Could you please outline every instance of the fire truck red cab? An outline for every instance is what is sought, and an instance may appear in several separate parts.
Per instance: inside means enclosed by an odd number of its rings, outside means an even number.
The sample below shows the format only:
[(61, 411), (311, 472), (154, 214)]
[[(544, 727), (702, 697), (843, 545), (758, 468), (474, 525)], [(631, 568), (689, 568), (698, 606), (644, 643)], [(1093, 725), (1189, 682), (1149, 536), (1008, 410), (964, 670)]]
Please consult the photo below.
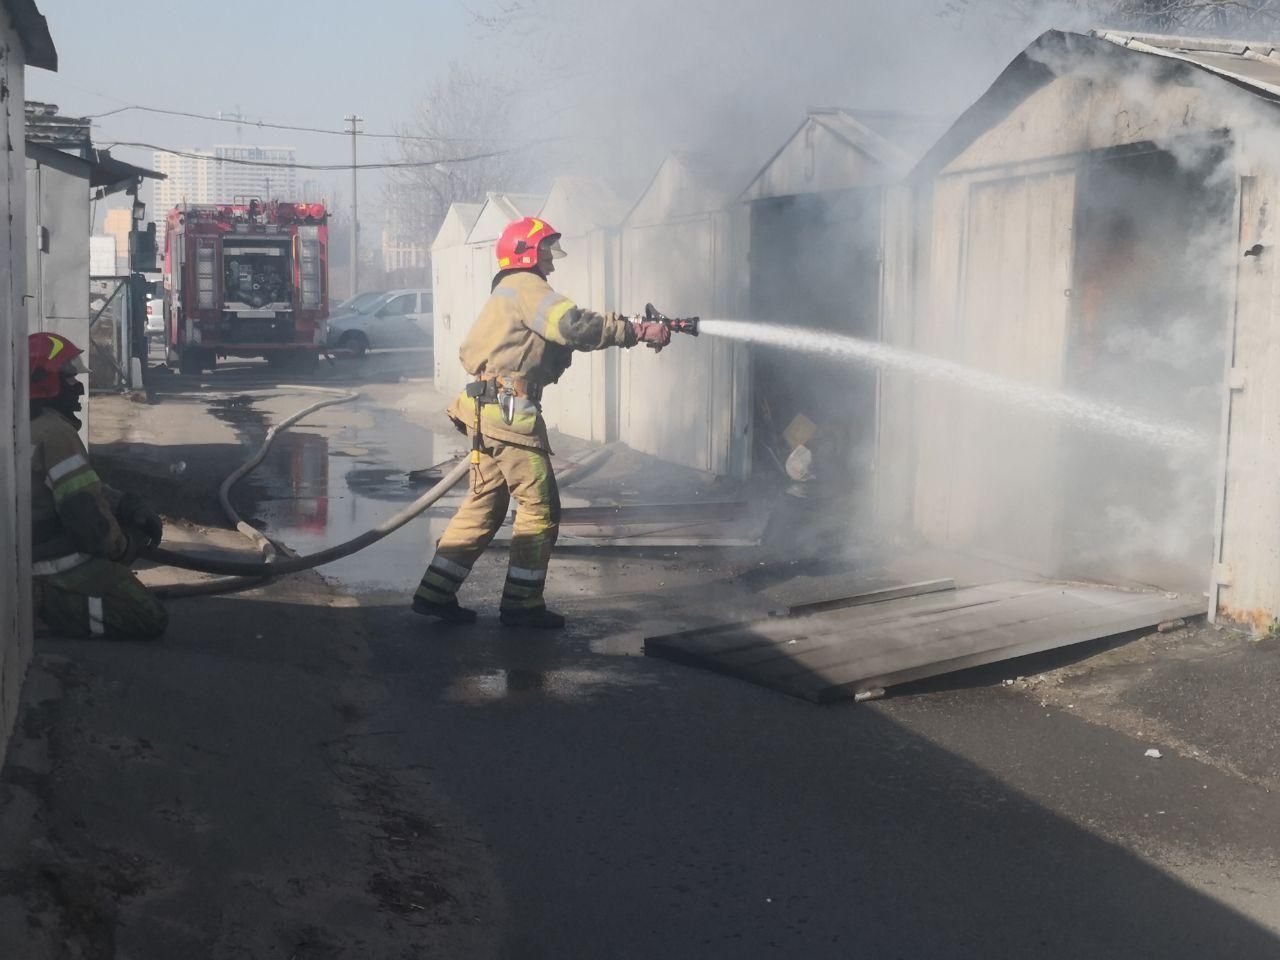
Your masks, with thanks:
[(165, 302), (165, 334), (168, 360), (184, 374), (213, 369), (219, 357), (264, 357), (273, 364), (300, 370), (314, 370), (324, 343), (328, 313), (327, 212), (320, 203), (251, 200), (244, 204), (185, 204), (174, 208), (167, 217), (164, 262)]

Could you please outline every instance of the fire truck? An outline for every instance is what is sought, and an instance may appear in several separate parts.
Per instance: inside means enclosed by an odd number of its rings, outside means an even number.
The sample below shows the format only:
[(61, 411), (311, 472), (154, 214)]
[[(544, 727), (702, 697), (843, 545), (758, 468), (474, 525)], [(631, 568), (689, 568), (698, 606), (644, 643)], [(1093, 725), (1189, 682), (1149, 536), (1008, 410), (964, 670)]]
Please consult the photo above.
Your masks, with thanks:
[(304, 372), (314, 370), (325, 341), (327, 315), (327, 212), (321, 203), (248, 200), (241, 204), (182, 204), (167, 215), (164, 261), (164, 317), (167, 360), (186, 375), (214, 369), (219, 357), (264, 357), (273, 365)]

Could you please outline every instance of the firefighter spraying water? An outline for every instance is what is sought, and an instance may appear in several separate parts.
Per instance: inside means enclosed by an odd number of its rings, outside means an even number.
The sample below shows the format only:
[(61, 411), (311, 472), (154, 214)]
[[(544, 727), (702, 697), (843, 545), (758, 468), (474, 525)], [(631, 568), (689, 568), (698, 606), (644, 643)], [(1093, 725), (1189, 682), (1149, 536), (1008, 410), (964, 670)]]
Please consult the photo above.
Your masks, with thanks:
[(459, 351), (464, 368), (475, 378), (447, 410), (452, 421), (472, 439), (470, 491), (441, 538), (413, 599), (414, 611), (452, 623), (471, 623), (477, 614), (457, 603), (457, 591), (500, 527), (513, 497), (517, 503), (508, 571), (499, 611), (503, 625), (554, 629), (564, 627), (564, 617), (545, 608), (543, 591), (550, 555), (559, 529), (560, 499), (550, 460), (550, 447), (540, 405), (544, 388), (558, 381), (570, 365), (573, 352), (646, 344), (659, 351), (669, 343), (673, 332), (697, 335), (697, 318), (666, 318), (649, 304), (644, 315), (631, 318), (585, 310), (553, 290), (548, 282), (555, 260), (565, 255), (558, 232), (543, 219), (525, 218), (507, 225), (496, 246), (497, 268), (489, 298)]

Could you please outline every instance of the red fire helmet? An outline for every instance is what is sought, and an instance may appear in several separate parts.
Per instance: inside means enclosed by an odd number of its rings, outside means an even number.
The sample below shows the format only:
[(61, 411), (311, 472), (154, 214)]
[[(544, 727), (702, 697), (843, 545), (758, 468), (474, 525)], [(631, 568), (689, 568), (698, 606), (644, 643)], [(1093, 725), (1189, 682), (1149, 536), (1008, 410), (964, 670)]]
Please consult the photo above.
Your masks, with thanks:
[(538, 248), (543, 241), (557, 239), (560, 235), (549, 223), (537, 218), (527, 217), (512, 222), (504, 229), (496, 245), (496, 254), (499, 270), (536, 267), (538, 261)]
[(69, 365), (78, 373), (87, 372), (81, 357), (83, 351), (65, 337), (45, 332), (30, 334), (28, 338), (29, 360), (29, 395), (31, 399), (52, 399), (57, 397), (61, 390), (61, 372), (63, 367)]

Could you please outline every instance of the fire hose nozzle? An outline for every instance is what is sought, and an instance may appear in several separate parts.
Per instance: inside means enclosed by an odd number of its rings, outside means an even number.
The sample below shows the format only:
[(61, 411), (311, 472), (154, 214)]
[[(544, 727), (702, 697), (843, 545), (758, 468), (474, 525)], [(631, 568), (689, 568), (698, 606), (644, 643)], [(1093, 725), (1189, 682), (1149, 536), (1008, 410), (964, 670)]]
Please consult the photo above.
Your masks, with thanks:
[(699, 329), (699, 317), (690, 317), (676, 318), (668, 317), (657, 310), (652, 303), (646, 304), (644, 317), (647, 321), (663, 323), (672, 333), (680, 333), (698, 337)]

